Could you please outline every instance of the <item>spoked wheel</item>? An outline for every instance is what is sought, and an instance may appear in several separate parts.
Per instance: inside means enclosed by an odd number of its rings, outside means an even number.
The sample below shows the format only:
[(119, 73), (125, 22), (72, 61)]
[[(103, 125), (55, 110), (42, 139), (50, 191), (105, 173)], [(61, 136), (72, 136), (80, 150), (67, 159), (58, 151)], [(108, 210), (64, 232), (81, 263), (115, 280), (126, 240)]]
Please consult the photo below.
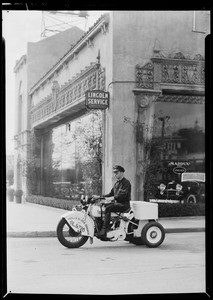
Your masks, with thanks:
[(145, 245), (151, 248), (157, 247), (163, 242), (165, 237), (165, 233), (164, 229), (162, 225), (154, 221), (148, 223), (143, 227), (141, 235), (141, 238)]
[(88, 236), (82, 236), (80, 232), (77, 232), (68, 226), (67, 222), (63, 217), (58, 224), (56, 231), (57, 233), (57, 237), (60, 243), (64, 246), (70, 248), (78, 248), (85, 244), (87, 242), (88, 238)]

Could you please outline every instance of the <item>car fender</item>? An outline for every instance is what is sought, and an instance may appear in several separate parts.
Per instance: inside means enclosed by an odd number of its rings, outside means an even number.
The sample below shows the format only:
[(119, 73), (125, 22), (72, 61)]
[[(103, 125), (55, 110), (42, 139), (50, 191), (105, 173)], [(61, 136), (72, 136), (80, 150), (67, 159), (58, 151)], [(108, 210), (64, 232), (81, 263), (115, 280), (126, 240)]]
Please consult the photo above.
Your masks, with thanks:
[(85, 236), (88, 236), (93, 237), (94, 235), (94, 222), (90, 216), (85, 213), (85, 211), (69, 211), (62, 215), (61, 218), (64, 218), (72, 228), (76, 231), (81, 231), (81, 234)]

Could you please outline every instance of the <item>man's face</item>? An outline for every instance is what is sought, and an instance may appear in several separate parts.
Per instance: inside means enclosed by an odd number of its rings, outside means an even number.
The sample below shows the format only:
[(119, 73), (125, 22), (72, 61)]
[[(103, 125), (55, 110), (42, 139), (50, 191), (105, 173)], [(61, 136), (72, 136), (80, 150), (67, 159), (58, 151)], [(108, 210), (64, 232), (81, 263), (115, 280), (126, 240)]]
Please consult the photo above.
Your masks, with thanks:
[(117, 171), (118, 170), (114, 171), (113, 170), (114, 175), (116, 179), (116, 180), (120, 180), (123, 176), (123, 172)]

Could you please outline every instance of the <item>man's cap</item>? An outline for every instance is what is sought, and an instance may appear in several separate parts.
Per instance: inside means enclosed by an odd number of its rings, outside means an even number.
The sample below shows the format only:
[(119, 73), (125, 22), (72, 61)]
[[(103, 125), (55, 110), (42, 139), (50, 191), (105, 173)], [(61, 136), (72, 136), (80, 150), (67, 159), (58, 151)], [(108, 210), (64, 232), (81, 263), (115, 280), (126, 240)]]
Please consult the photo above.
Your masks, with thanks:
[(113, 168), (113, 172), (116, 171), (125, 172), (125, 170), (122, 166), (118, 165), (115, 165)]

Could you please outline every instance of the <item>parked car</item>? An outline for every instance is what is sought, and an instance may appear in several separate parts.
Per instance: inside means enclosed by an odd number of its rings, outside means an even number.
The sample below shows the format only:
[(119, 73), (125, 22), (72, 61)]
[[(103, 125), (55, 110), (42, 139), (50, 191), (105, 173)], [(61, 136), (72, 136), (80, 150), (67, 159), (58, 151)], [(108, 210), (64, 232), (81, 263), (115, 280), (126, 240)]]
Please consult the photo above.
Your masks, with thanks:
[(199, 174), (205, 174), (203, 173), (185, 173), (185, 175), (181, 177), (181, 181), (172, 181), (158, 184), (153, 195), (150, 195), (148, 200), (149, 202), (166, 203), (192, 203), (205, 202), (205, 176), (196, 176)]
[(185, 185), (186, 193), (186, 197), (185, 202), (190, 203), (205, 202), (205, 183), (201, 182), (197, 182), (193, 181), (193, 182), (188, 181), (183, 183)]
[(162, 183), (162, 182), (155, 187), (155, 191), (149, 198), (149, 202), (168, 203), (183, 203), (184, 201), (184, 194), (183, 187), (180, 183), (173, 181), (169, 181), (171, 182), (166, 182)]
[(190, 203), (205, 202), (205, 173), (183, 173), (181, 177), (181, 181), (184, 188), (185, 194), (185, 198), (186, 198), (185, 202)]

